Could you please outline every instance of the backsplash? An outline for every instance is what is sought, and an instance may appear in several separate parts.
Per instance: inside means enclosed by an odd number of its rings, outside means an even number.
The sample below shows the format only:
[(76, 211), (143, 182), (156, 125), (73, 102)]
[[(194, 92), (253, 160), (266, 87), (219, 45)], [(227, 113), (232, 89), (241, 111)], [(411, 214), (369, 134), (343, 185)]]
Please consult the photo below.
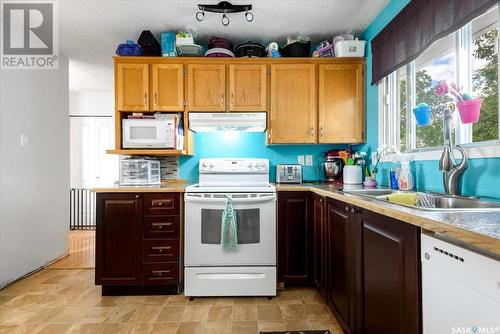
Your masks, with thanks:
[(179, 158), (176, 156), (165, 156), (160, 158), (161, 174), (161, 179), (163, 180), (174, 179), (179, 179)]
[(270, 178), (273, 183), (275, 180), (275, 168), (278, 163), (297, 163), (297, 155), (313, 155), (314, 166), (303, 166), (303, 176), (304, 180), (316, 180), (322, 176), (318, 172), (318, 167), (323, 160), (323, 155), (325, 151), (336, 148), (346, 148), (346, 145), (276, 145), (266, 146), (266, 142), (265, 133), (250, 133), (225, 131), (221, 132), (195, 133), (195, 157), (183, 156), (179, 158), (180, 170), (180, 179), (187, 179), (189, 183), (198, 182), (198, 162), (200, 158), (227, 157), (235, 157), (266, 158), (270, 160)]
[[(500, 158), (489, 158), (475, 159), (473, 158), (469, 160), (469, 165), (462, 177), (462, 194), (466, 195), (483, 196), (500, 198), (500, 189), (498, 181), (500, 174)], [(420, 191), (429, 191), (444, 192), (442, 174), (439, 170), (438, 160), (427, 160), (425, 161), (414, 161), (411, 166), (415, 176), (416, 189)], [(381, 163), (379, 167), (379, 172), (377, 176), (378, 182), (385, 186), (389, 186), (389, 171), (391, 167), (391, 163)]]

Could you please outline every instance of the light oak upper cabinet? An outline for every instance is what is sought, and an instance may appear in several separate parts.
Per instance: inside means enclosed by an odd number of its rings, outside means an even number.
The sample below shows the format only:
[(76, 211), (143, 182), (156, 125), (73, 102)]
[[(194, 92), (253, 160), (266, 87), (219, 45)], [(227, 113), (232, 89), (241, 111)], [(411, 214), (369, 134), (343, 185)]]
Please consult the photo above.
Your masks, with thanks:
[(270, 120), (268, 134), (268, 143), (272, 144), (289, 143), (316, 143), (316, 89), (315, 64), (288, 64), (286, 65), (271, 65), (271, 97)]
[(319, 132), (318, 143), (359, 143), (365, 141), (364, 91), (364, 64), (329, 64), (319, 66)]
[(151, 88), (152, 110), (157, 111), (184, 111), (184, 81), (183, 64), (152, 64), (151, 71)]
[(145, 111), (149, 110), (149, 64), (127, 64), (121, 63), (116, 65), (116, 79), (115, 83), (116, 101), (117, 109), (127, 111)]
[(187, 92), (188, 96), (187, 107), (189, 111), (226, 111), (225, 82), (225, 65), (204, 65), (192, 64), (188, 66), (188, 85)]
[(266, 80), (266, 65), (229, 65), (229, 111), (266, 111), (267, 104), (266, 95), (267, 97)]

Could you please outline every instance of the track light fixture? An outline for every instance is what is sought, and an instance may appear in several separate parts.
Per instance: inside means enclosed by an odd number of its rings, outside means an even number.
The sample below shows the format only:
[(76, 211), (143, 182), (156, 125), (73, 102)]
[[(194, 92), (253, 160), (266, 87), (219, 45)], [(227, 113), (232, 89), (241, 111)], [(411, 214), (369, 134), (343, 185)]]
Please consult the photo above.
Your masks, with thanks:
[(224, 26), (228, 26), (230, 21), (227, 15), (228, 13), (232, 13), (245, 12), (245, 17), (248, 22), (252, 21), (254, 17), (252, 12), (249, 12), (253, 9), (251, 4), (247, 5), (233, 5), (227, 1), (221, 1), (216, 5), (198, 4), (199, 11), (196, 14), (196, 19), (199, 21), (203, 21), (205, 15), (205, 11), (219, 13), (223, 13), (222, 17), (222, 21), (221, 21)]

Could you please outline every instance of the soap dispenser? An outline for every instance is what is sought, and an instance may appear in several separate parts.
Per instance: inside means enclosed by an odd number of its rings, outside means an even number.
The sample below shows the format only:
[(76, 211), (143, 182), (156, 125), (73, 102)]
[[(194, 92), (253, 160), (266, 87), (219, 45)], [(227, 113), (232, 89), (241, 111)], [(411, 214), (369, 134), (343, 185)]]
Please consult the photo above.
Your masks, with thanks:
[(400, 169), (398, 181), (399, 189), (404, 191), (413, 190), (414, 188), (414, 177), (410, 167), (410, 163), (411, 161), (409, 156), (407, 155), (403, 155), (401, 161), (401, 171)]

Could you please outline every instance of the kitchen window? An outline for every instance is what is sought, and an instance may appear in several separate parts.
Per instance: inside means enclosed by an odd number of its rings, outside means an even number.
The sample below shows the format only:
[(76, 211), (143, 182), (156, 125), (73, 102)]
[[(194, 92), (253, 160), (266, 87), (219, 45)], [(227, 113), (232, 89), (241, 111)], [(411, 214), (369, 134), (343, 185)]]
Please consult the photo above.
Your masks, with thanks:
[[(459, 121), (458, 111), (455, 112), (455, 122), (452, 130), (456, 144), (464, 144), (473, 157), (500, 156), (498, 82), (498, 37), (499, 8), (495, 7), (483, 15), (475, 19), (457, 31), (435, 42), (413, 61), (397, 70), (379, 82), (379, 145), (389, 147), (393, 151), (412, 152), (416, 159), (439, 159), (440, 149), (443, 145), (443, 113), (448, 103), (455, 101), (451, 96), (436, 96), (434, 89), (438, 81), (445, 80), (449, 83), (455, 83), (466, 92), (483, 100), (480, 121), (472, 125), (463, 124)], [(417, 126), (412, 109), (422, 102), (431, 106), (431, 125), (422, 127)]]

